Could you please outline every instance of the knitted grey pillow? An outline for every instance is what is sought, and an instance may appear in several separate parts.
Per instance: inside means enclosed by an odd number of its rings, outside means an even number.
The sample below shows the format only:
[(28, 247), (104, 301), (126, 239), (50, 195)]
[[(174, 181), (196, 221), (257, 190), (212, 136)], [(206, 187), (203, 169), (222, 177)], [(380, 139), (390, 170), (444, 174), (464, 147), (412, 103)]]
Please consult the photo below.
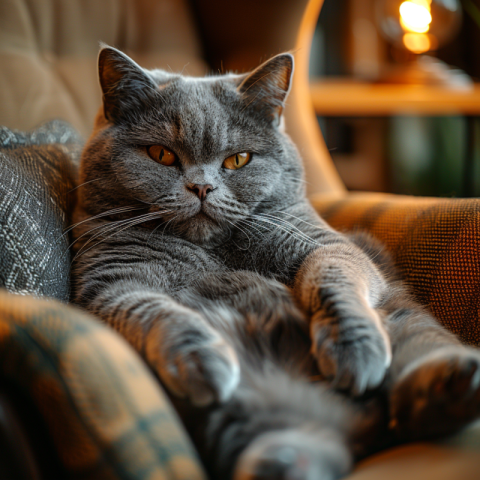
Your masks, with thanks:
[(70, 257), (68, 250), (68, 235), (62, 235), (68, 223), (67, 208), (68, 194), (74, 187), (78, 161), (81, 149), (81, 139), (72, 127), (62, 121), (54, 121), (45, 124), (33, 131), (26, 133), (10, 130), (5, 127), (0, 127), (0, 285), (12, 292), (52, 297), (64, 301), (68, 301)]

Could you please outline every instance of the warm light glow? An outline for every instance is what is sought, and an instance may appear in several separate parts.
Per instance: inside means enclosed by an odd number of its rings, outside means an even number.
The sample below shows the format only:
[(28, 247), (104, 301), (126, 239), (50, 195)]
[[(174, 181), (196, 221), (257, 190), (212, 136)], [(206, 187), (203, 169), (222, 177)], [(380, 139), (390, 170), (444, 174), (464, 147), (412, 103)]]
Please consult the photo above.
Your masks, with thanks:
[(418, 54), (426, 52), (431, 49), (431, 44), (430, 39), (428, 35), (423, 33), (407, 33), (403, 35), (403, 42), (406, 48), (412, 52)]
[(428, 32), (432, 18), (430, 11), (430, 2), (427, 0), (410, 0), (402, 3), (399, 8), (400, 14), (400, 22), (403, 29), (407, 32), (412, 32), (421, 34)]

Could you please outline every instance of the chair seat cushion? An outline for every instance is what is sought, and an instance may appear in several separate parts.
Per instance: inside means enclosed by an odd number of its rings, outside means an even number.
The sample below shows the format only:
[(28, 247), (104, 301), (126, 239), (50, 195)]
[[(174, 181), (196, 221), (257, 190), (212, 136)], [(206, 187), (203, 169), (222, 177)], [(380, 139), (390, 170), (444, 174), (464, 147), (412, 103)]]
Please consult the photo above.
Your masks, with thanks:
[(27, 134), (0, 127), (0, 285), (11, 292), (51, 297), (64, 301), (68, 301), (70, 256), (68, 250), (68, 236), (62, 234), (68, 223), (67, 213), (68, 194), (74, 187), (78, 159), (81, 149), (80, 136), (65, 122), (52, 121)]

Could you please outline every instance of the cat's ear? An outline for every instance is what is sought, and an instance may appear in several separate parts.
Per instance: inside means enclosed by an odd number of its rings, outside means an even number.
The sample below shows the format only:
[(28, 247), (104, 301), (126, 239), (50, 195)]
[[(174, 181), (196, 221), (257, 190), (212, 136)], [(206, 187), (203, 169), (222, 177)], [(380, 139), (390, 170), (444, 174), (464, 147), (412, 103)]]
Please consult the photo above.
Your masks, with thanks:
[(294, 66), (294, 60), (292, 55), (288, 53), (283, 53), (271, 58), (244, 77), (238, 87), (238, 91), (242, 96), (247, 108), (255, 108), (265, 116), (274, 122), (278, 123), (280, 119), (290, 87)]
[(113, 47), (102, 45), (99, 55), (98, 62), (99, 79), (103, 94), (104, 113), (107, 120), (114, 123), (118, 121), (132, 113), (137, 109), (143, 108), (150, 103), (157, 90), (157, 86), (147, 72), (126, 55)]

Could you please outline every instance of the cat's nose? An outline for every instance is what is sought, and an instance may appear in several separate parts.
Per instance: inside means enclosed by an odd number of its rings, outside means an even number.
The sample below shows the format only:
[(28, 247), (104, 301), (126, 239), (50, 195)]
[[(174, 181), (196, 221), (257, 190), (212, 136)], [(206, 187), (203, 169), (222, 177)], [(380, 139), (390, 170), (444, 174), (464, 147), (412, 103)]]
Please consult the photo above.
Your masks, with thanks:
[(213, 190), (213, 186), (209, 184), (187, 184), (187, 189), (193, 192), (198, 196), (201, 201), (204, 201), (209, 193)]

